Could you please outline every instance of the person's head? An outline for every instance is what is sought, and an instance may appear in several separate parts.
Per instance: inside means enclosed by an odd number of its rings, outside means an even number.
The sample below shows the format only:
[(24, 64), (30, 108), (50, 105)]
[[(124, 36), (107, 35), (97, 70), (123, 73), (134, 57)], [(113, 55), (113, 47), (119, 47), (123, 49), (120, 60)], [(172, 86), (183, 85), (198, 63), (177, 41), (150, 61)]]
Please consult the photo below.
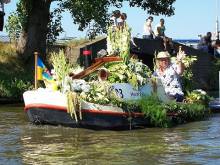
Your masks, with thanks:
[(206, 36), (210, 38), (212, 37), (212, 33), (211, 32), (207, 32)]
[(166, 69), (170, 64), (170, 54), (166, 51), (162, 51), (158, 53), (156, 58), (157, 62), (157, 67), (161, 69)]
[(114, 10), (112, 15), (117, 18), (119, 18), (121, 14), (119, 10), (115, 10), (115, 12)]
[(121, 16), (120, 16), (123, 21), (125, 21), (127, 18), (127, 14), (126, 13), (122, 13)]
[(163, 25), (164, 25), (164, 21), (165, 22), (163, 18), (160, 19), (160, 24)]
[(153, 22), (153, 18), (154, 17), (150, 16), (145, 20), (148, 21), (146, 20), (151, 20), (151, 22)]

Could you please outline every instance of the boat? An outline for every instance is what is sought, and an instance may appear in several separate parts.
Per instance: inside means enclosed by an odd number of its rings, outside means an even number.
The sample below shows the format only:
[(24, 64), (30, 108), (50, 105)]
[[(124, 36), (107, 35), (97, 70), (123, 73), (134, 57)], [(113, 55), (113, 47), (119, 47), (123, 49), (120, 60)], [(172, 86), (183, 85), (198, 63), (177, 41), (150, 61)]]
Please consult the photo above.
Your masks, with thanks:
[(138, 111), (130, 113), (127, 111), (120, 108), (114, 106), (110, 106), (95, 104), (83, 101), (81, 105), (81, 109), (82, 119), (78, 119), (78, 121), (70, 115), (67, 111), (67, 103), (66, 96), (60, 92), (56, 92), (39, 89), (35, 91), (28, 91), (24, 93), (25, 105), (25, 110), (31, 123), (37, 124), (41, 124), (60, 125), (72, 127), (80, 127), (98, 129), (102, 128), (103, 129), (128, 129), (136, 127), (145, 126), (150, 125), (149, 120), (145, 119), (144, 115)]
[[(23, 96), (25, 105), (24, 109), (28, 117), (30, 122), (37, 125), (39, 124), (60, 125), (71, 127), (87, 128), (98, 129), (125, 129), (142, 128), (148, 126), (152, 126), (150, 121), (139, 109), (134, 109), (130, 111), (126, 109), (111, 105), (104, 105), (96, 104), (81, 100), (81, 109), (76, 113), (77, 117), (72, 117), (67, 111), (67, 96), (59, 91), (53, 91), (48, 89), (42, 88), (38, 88), (37, 90), (33, 90), (24, 92)], [(148, 85), (143, 86), (140, 90), (134, 90), (130, 84), (126, 83), (118, 83), (111, 86), (115, 89), (121, 89), (124, 99), (139, 99), (142, 95), (146, 95), (151, 93), (153, 89)], [(161, 99), (168, 99), (166, 96), (160, 93)], [(158, 92), (164, 92), (160, 86)], [(167, 114), (170, 116), (174, 116), (177, 114)]]
[[(148, 126), (153, 126), (152, 122), (152, 118), (156, 118), (161, 115), (164, 120), (175, 121), (176, 118), (180, 117), (184, 123), (187, 116), (187, 112), (183, 112), (171, 107), (167, 108), (165, 112), (163, 110), (165, 107), (164, 103), (170, 102), (170, 98), (166, 95), (164, 88), (160, 79), (151, 78), (152, 72), (147, 64), (139, 60), (140, 58), (132, 58), (130, 55), (130, 41), (127, 37), (123, 35), (126, 39), (127, 43), (123, 47), (114, 43), (116, 39), (108, 38), (110, 44), (107, 44), (107, 50), (114, 53), (112, 54), (108, 52), (109, 56), (100, 57), (95, 59), (90, 67), (86, 65), (81, 72), (73, 72), (73, 74), (68, 73), (64, 74), (64, 70), (58, 70), (63, 68), (59, 67), (62, 63), (65, 68), (67, 64), (65, 61), (59, 62), (54, 66), (57, 70), (57, 74), (62, 73), (56, 80), (60, 85), (60, 90), (55, 90), (49, 86), (46, 88), (37, 88), (38, 75), (41, 71), (41, 81), (43, 75), (47, 76), (46, 80), (50, 81), (52, 86), (56, 83), (53, 78), (48, 75), (47, 70), (45, 66), (38, 56), (37, 52), (35, 52), (35, 88), (36, 89), (24, 92), (23, 96), (25, 105), (24, 109), (31, 123), (38, 124), (60, 125), (80, 128), (105, 129), (123, 129), (142, 128)], [(152, 96), (152, 95), (156, 96), (157, 102), (155, 102), (162, 105), (157, 110), (157, 115), (149, 117), (144, 114), (139, 107), (132, 106), (131, 108), (118, 105), (117, 103), (124, 103), (137, 100), (141, 100), (145, 96)], [(133, 40), (139, 49), (138, 51), (139, 55), (143, 53), (150, 52), (151, 56), (146, 56), (145, 61), (149, 57), (153, 59), (155, 45), (153, 46), (154, 41), (152, 39), (152, 46), (145, 47), (141, 47), (143, 44), (143, 40), (137, 38)], [(86, 93), (83, 88), (75, 85), (82, 81), (85, 82), (85, 86), (89, 85), (89, 89)], [(99, 86), (93, 87), (98, 84), (107, 85), (103, 88), (104, 94), (101, 92)], [(161, 40), (157, 40), (158, 50), (161, 45)], [(64, 57), (59, 59), (65, 59), (64, 53), (58, 54)], [(108, 102), (102, 102), (107, 98)], [(88, 52), (86, 49), (85, 53), (87, 56)], [(148, 111), (155, 108), (149, 108)], [(117, 53), (121, 53), (118, 57)], [(116, 105), (112, 102), (117, 102)], [(118, 52), (119, 47), (121, 50)], [(87, 77), (88, 81), (85, 80)]]
[(215, 99), (209, 102), (209, 107), (212, 112), (220, 112), (220, 98), (215, 98)]

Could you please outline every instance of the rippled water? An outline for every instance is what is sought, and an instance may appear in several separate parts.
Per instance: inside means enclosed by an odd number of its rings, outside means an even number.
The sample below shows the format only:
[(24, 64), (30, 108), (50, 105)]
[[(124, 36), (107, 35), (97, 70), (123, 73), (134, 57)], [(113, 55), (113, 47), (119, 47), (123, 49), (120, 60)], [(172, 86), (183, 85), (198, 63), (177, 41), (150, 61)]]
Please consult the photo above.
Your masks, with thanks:
[(127, 131), (99, 131), (84, 129), (79, 129), (62, 127), (46, 126), (36, 126), (29, 124), (24, 112), (22, 106), (0, 106), (0, 164), (59, 164), (72, 165), (76, 164), (89, 165), (101, 165), (116, 164), (120, 165), (171, 164), (220, 164), (220, 114), (216, 114), (204, 121), (194, 122), (167, 129), (157, 128), (150, 128)]

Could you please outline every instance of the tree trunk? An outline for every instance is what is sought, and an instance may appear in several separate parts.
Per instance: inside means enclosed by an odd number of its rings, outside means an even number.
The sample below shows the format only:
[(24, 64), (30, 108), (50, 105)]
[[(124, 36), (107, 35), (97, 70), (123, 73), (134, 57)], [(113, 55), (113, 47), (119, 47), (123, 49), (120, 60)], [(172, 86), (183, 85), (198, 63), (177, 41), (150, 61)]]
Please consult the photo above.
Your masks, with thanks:
[(32, 8), (30, 11), (28, 19), (27, 32), (22, 32), (26, 35), (21, 35), (17, 48), (18, 53), (22, 55), (23, 59), (27, 62), (33, 59), (33, 54), (36, 50), (41, 56), (41, 57), (45, 58), (46, 54), (46, 37), (48, 30), (47, 26), (48, 26), (49, 19), (50, 9), (51, 0), (31, 0), (32, 2)]

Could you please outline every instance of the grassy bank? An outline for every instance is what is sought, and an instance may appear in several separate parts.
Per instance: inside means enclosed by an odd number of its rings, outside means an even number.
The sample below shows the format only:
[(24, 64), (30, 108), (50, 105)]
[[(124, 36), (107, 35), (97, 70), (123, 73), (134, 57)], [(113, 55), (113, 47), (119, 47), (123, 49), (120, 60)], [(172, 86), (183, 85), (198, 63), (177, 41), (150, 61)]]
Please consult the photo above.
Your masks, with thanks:
[(5, 100), (5, 99), (18, 100), (22, 100), (22, 95), (25, 90), (32, 88), (33, 77), (32, 75), (33, 71), (29, 68), (28, 70), (26, 67), (27, 65), (24, 64), (21, 59), (17, 56), (15, 46), (14, 44), (0, 43), (0, 99)]

